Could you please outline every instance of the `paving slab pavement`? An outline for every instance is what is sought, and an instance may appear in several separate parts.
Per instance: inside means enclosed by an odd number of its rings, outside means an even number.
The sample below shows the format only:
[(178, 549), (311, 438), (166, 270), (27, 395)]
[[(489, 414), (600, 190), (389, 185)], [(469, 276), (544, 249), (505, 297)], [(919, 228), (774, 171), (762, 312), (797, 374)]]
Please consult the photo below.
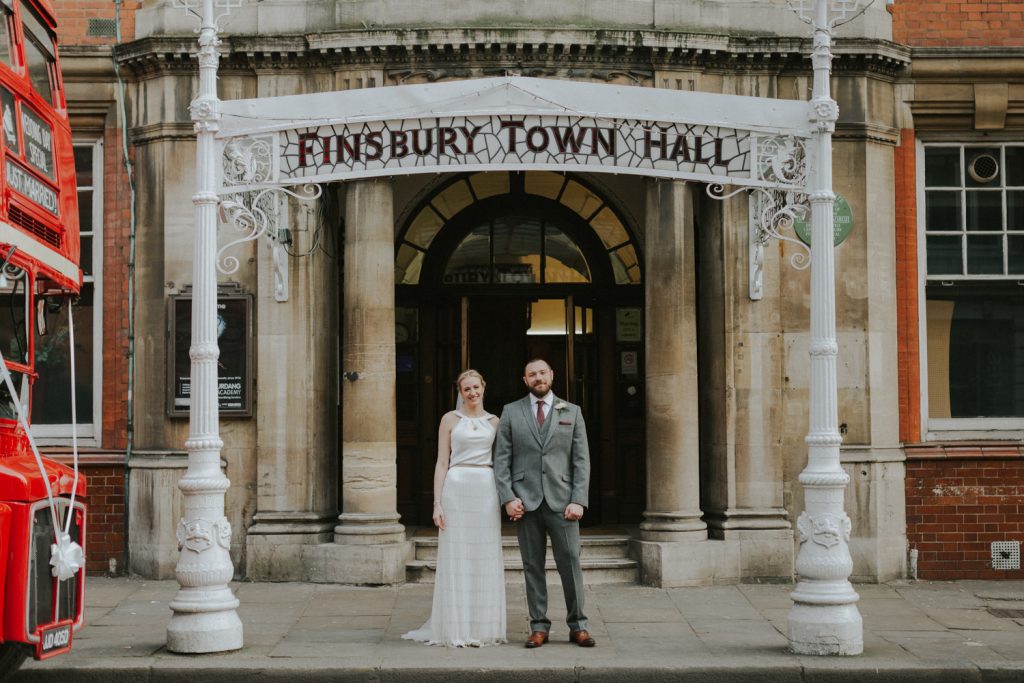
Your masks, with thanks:
[(175, 581), (152, 581), (135, 578), (89, 578), (85, 627), (76, 635), (72, 652), (43, 662), (27, 661), (13, 683), (171, 682), (266, 683), (312, 681), (434, 682), (483, 681), (564, 681), (574, 683), (613, 681), (786, 682), (878, 681), (1024, 683), (1024, 581), (901, 582), (857, 586), (864, 623), (865, 653), (855, 657), (808, 657), (789, 654), (785, 637), (791, 585), (744, 585), (662, 589), (630, 585), (600, 585), (587, 588), (587, 610), (598, 647), (584, 650), (568, 643), (560, 587), (550, 586), (551, 643), (532, 651), (521, 647), (528, 633), (525, 596), (522, 585), (507, 586), (509, 644), (489, 648), (447, 649), (401, 640), (401, 633), (420, 626), (429, 616), (432, 586), (362, 587), (297, 583), (233, 583), (241, 603), (238, 613), (245, 627), (245, 646), (236, 652), (186, 656), (166, 651), (166, 627), (171, 615), (168, 604), (178, 589)]

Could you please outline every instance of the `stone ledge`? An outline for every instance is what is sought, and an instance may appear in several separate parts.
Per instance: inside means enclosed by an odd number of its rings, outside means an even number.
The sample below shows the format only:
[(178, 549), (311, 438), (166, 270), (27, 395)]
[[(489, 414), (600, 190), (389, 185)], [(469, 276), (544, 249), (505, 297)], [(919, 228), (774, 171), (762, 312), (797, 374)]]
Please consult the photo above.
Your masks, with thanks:
[(980, 441), (976, 442), (957, 442), (953, 444), (925, 444), (905, 445), (906, 460), (954, 460), (958, 459), (973, 460), (995, 459), (999, 460), (1020, 459), (1024, 458), (1024, 445), (1019, 442), (1003, 442)]

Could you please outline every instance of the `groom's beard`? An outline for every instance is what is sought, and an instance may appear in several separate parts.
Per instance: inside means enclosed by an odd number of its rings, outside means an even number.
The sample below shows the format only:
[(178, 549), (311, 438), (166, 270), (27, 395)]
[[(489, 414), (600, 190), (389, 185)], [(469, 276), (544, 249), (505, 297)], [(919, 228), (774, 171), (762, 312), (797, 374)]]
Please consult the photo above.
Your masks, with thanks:
[(546, 396), (550, 391), (550, 384), (545, 383), (540, 385), (531, 385), (530, 390), (531, 394), (538, 398), (542, 398)]

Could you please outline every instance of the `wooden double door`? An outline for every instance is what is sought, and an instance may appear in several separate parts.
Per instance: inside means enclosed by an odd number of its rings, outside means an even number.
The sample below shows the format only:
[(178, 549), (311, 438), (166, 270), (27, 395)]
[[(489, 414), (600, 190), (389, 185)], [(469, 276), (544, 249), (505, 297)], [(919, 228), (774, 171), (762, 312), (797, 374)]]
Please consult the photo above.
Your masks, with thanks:
[(432, 296), (426, 301), (399, 300), (396, 315), (398, 434), (398, 509), (406, 525), (430, 525), (432, 481), (437, 448), (437, 428), (442, 415), (455, 407), (456, 393), (453, 381), (464, 368), (473, 367), (486, 378), (485, 407), (499, 416), (504, 406), (528, 393), (522, 378), (525, 361), (542, 357), (553, 367), (555, 394), (580, 405), (586, 418), (591, 457), (590, 508), (584, 519), (587, 525), (639, 522), (644, 502), (644, 470), (642, 373), (639, 368), (642, 343), (624, 349), (615, 336), (616, 305), (603, 305), (585, 293), (505, 292), (498, 294)]

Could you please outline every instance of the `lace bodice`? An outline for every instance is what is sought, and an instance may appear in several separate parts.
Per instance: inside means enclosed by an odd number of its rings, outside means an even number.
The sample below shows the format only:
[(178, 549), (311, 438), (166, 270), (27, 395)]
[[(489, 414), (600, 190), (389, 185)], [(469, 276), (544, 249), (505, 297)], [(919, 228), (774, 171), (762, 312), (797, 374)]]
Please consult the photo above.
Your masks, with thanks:
[(493, 416), (489, 414), (479, 417), (469, 417), (459, 411), (455, 411), (460, 418), (451, 433), (451, 453), (449, 466), (464, 465), (482, 465), (487, 466), (492, 464), (492, 445), (494, 441), (496, 430), (489, 421)]

